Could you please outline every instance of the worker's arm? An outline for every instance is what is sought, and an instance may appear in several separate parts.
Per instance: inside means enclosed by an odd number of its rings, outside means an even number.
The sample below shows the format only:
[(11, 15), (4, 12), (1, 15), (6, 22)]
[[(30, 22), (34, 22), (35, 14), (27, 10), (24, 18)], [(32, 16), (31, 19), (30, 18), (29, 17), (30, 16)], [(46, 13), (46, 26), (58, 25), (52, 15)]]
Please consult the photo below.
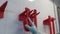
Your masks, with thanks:
[(29, 22), (30, 20), (31, 26), (27, 25), (28, 24), (25, 25), (28, 30), (31, 30), (29, 31), (33, 34), (46, 34), (44, 32), (38, 31), (36, 27), (33, 22), (32, 22), (30, 18), (28, 18)]

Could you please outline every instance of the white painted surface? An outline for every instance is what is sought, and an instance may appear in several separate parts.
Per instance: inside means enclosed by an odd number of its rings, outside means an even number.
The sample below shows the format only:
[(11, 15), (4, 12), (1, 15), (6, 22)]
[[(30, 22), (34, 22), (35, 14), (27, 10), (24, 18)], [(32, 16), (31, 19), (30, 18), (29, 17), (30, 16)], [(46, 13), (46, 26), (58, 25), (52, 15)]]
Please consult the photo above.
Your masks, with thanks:
[[(5, 17), (2, 19), (0, 19), (0, 34), (29, 34), (29, 32), (25, 32), (23, 29), (23, 25), (21, 21), (18, 21), (18, 14), (22, 13), (23, 12), (25, 7), (27, 7), (31, 9), (31, 10), (36, 8), (38, 12), (40, 12), (40, 14), (39, 14), (37, 20), (38, 18), (37, 22), (38, 20), (38, 29), (41, 31), (45, 32), (44, 30), (43, 21), (43, 20), (47, 18), (48, 15), (50, 15), (54, 17), (54, 12), (53, 3), (49, 0), (36, 0), (32, 2), (31, 2), (27, 0), (8, 0), (8, 4), (5, 12)], [(0, 0), (0, 5), (6, 1), (7, 0)], [(18, 22), (20, 25), (18, 29)], [(49, 31), (47, 31), (48, 34), (49, 34)], [(47, 29), (49, 30), (48, 27)]]

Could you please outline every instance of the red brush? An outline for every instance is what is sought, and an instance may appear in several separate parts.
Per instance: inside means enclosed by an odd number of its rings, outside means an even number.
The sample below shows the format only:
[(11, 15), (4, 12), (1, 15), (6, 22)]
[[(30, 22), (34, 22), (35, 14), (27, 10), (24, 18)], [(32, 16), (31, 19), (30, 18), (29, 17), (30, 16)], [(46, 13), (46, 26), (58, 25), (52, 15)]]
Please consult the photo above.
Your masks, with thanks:
[(0, 5), (0, 18), (3, 18), (4, 16), (4, 12), (7, 5), (7, 1), (8, 2), (7, 0), (1, 7)]
[(48, 16), (48, 18), (43, 21), (44, 26), (45, 25), (48, 25), (50, 29), (50, 34), (57, 34), (55, 32), (55, 30), (54, 21), (56, 19), (50, 16)]
[[(30, 27), (31, 25), (29, 22), (28, 18), (32, 18), (31, 19), (34, 23), (37, 28), (37, 16), (39, 13), (38, 14), (36, 9), (30, 11), (30, 9), (29, 8), (25, 8), (25, 11), (23, 13), (19, 14), (19, 20), (22, 20), (23, 22), (24, 27), (25, 31), (29, 31), (25, 26), (27, 23)], [(32, 12), (33, 12), (33, 13), (32, 14)]]

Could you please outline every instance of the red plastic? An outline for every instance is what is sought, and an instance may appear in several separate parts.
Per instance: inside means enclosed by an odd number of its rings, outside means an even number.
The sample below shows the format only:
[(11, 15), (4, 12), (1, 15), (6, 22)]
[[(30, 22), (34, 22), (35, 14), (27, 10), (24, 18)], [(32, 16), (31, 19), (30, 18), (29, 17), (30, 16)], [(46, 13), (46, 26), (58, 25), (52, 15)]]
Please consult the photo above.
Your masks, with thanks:
[(7, 5), (7, 1), (8, 2), (7, 0), (1, 7), (0, 5), (0, 18), (3, 18), (4, 16), (5, 9)]
[(54, 21), (56, 19), (50, 16), (48, 16), (48, 18), (43, 21), (44, 26), (45, 25), (48, 25), (50, 29), (50, 34), (57, 34), (55, 32), (55, 30)]
[[(25, 24), (28, 24), (30, 27), (31, 25), (29, 22), (28, 18), (32, 18), (31, 19), (34, 23), (37, 28), (37, 16), (39, 13), (38, 14), (36, 9), (32, 10), (28, 9), (30, 8), (25, 8), (25, 11), (23, 13), (19, 14), (19, 20), (22, 20), (23, 21), (24, 29), (25, 31), (29, 31), (25, 26)], [(33, 12), (33, 13), (32, 14), (32, 12)]]

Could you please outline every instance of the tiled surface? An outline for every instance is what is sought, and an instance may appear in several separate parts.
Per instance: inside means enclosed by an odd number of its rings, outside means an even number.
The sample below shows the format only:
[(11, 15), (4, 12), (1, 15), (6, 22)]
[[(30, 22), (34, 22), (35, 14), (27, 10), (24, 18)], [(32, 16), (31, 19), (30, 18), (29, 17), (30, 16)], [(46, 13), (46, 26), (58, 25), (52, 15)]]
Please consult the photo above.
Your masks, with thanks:
[[(49, 0), (37, 0), (33, 2), (29, 2), (28, 0), (8, 0), (8, 4), (5, 12), (5, 17), (2, 19), (0, 19), (0, 26), (1, 24), (0, 29), (0, 34), (30, 34), (30, 32), (25, 32), (23, 29), (23, 25), (21, 21), (18, 21), (18, 14), (22, 12), (23, 12), (25, 7), (29, 7), (31, 9), (35, 9), (36, 8), (39, 13), (40, 11), (40, 14), (39, 14), (37, 19), (38, 23), (38, 30), (43, 31), (44, 33), (44, 29), (43, 20), (47, 18), (48, 15), (50, 15), (54, 17), (54, 11), (52, 2)], [(4, 2), (5, 1), (7, 0), (0, 0), (0, 4)], [(19, 27), (18, 25), (19, 22)]]

